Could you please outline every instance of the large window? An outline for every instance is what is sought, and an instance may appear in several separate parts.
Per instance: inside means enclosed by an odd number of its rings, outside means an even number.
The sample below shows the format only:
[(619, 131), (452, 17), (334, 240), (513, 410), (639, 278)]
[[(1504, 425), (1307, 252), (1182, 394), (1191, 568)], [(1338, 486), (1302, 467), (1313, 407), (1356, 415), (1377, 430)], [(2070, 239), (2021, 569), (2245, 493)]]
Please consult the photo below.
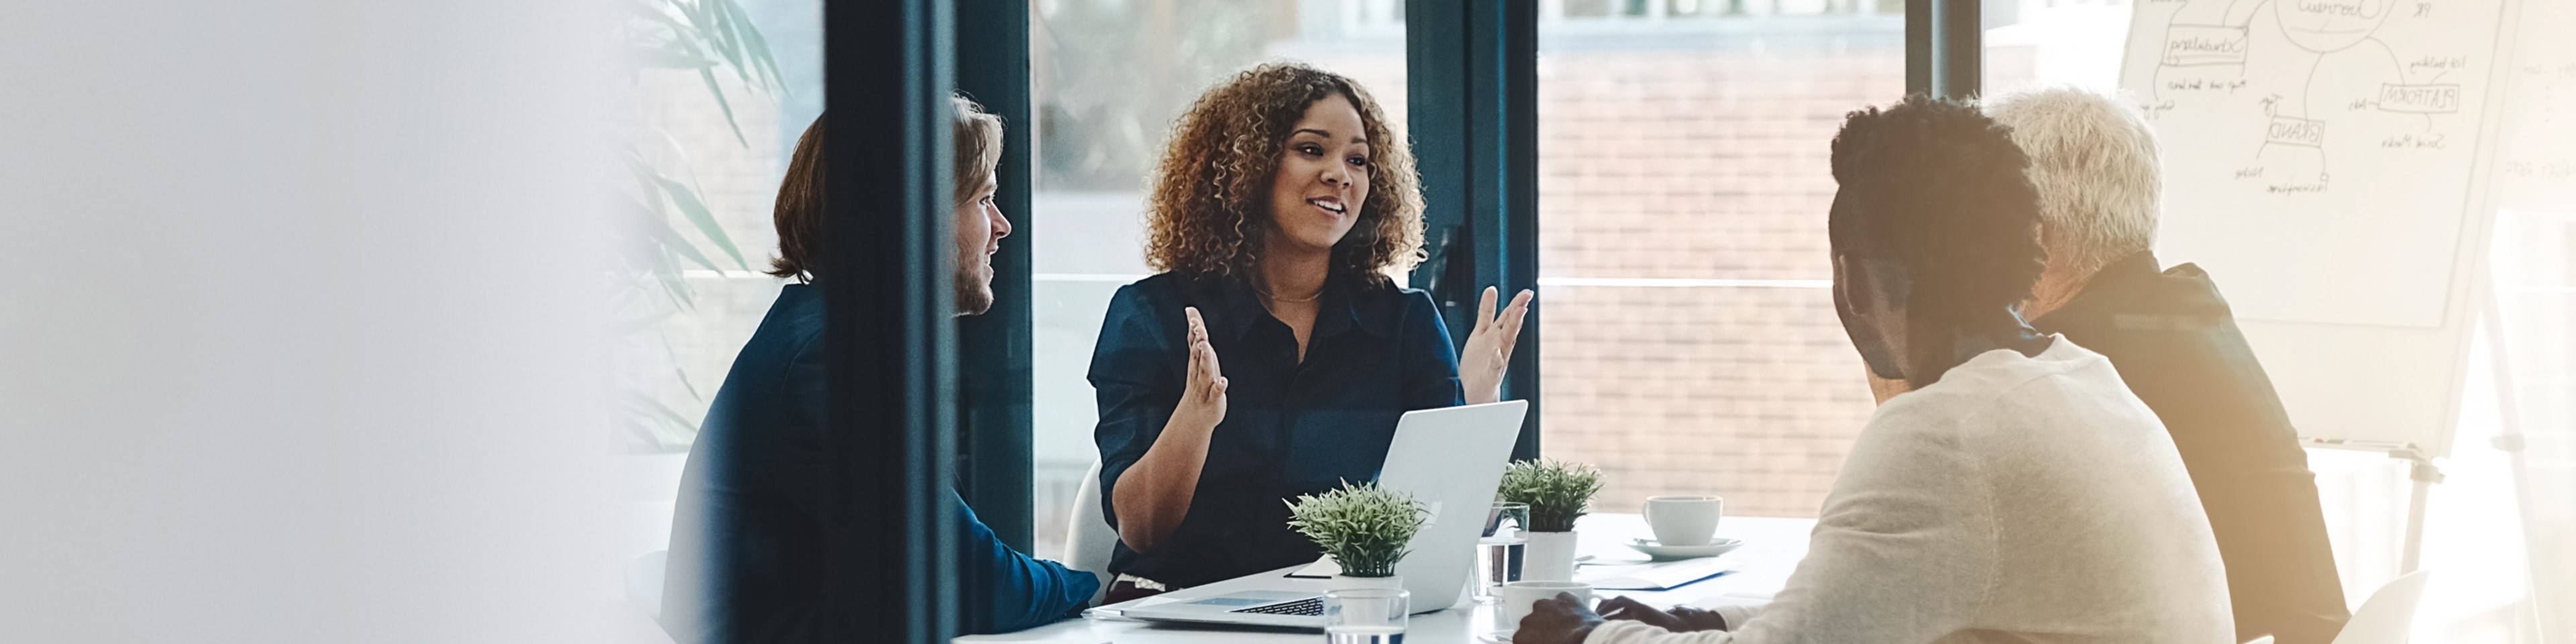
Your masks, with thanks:
[(1548, 457), (1597, 464), (1609, 480), (1596, 508), (1631, 513), (1650, 494), (1721, 494), (1740, 515), (1813, 517), (1872, 406), (1862, 369), (1831, 307), (1825, 218), (1834, 190), (1827, 147), (1844, 113), (1861, 105), (1891, 103), (1905, 91), (1903, 19), (1897, 3), (1800, 0), (1566, 2), (1542, 4), (1539, 69), (1540, 281), (1543, 330), (1543, 449)]
[(1981, 6), (1983, 18), (1983, 75), (1981, 84), (1985, 95), (1997, 95), (2035, 85), (2066, 84), (2102, 88), (2116, 87), (2134, 6), (2131, 0), (1986, 0)]
[(787, 281), (762, 274), (777, 251), (772, 215), (778, 185), (799, 136), (822, 112), (821, 0), (648, 0), (623, 4), (614, 15), (628, 65), (610, 128), (626, 172), (614, 177), (621, 218), (614, 221), (620, 262), (609, 277), (613, 295), (619, 409), (610, 443), (616, 452), (617, 548), (627, 558), (666, 547), (679, 471), (715, 395), (736, 357)]
[(1246, 67), (1274, 58), (1300, 60), (1349, 76), (1370, 90), (1402, 136), (1407, 84), (1401, 1), (1393, 0), (1304, 0), (1141, 2), (1113, 0), (1035, 0), (1031, 30), (1037, 165), (1032, 221), (1034, 332), (1034, 502), (1039, 556), (1058, 556), (1075, 493), (1097, 452), (1091, 437), (1097, 418), (1093, 392), (1085, 376), (1109, 299), (1119, 287), (1149, 275), (1142, 252), (1143, 193), (1173, 122), (1204, 89)]
[(621, 271), (616, 275), (622, 387), (617, 443), (633, 454), (684, 452), (692, 442), (718, 384), (785, 281), (762, 274), (777, 251), (771, 214), (780, 180), (800, 134), (821, 113), (820, 0), (658, 0), (634, 3), (621, 14), (620, 32), (632, 49), (620, 120), (614, 123), (629, 173), (616, 178), (630, 218), (620, 220)]

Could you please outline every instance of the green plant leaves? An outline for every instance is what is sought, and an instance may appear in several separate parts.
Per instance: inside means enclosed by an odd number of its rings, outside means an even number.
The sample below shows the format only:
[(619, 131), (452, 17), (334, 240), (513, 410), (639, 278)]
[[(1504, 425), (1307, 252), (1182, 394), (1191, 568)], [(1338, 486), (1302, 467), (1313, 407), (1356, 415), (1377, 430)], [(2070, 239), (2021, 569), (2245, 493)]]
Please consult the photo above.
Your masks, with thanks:
[(623, 429), (638, 439), (665, 445), (687, 445), (687, 438), (697, 431), (697, 424), (678, 412), (640, 391), (628, 390), (621, 392), (621, 408), (625, 412), (619, 422)]
[(676, 43), (667, 46), (657, 47), (630, 47), (627, 55), (629, 59), (644, 67), (663, 69), (692, 70), (708, 68), (721, 63)]
[(1302, 495), (1288, 503), (1292, 514), (1287, 525), (1313, 541), (1342, 567), (1342, 575), (1354, 577), (1392, 577), (1392, 567), (1410, 552), (1404, 548), (1427, 520), (1428, 509), (1408, 493), (1382, 488), (1368, 481), (1354, 485), (1345, 480), (1342, 486), (1319, 495)]
[(732, 133), (742, 145), (748, 147), (747, 139), (740, 129), (731, 106), (710, 68), (701, 68), (698, 72), (723, 115)]
[(737, 80), (756, 90), (783, 91), (783, 78), (765, 39), (736, 0), (633, 0), (616, 5), (630, 22), (623, 27), (631, 62), (641, 67), (697, 71), (738, 142), (748, 148), (747, 138), (742, 132), (728, 96), (716, 78), (716, 67), (730, 67)]
[(646, 213), (645, 221), (630, 222), (645, 232), (650, 245), (657, 246), (710, 270), (723, 270), (666, 224), (674, 211), (710, 240), (742, 270), (749, 270), (746, 260), (694, 189), (664, 175), (631, 150), (624, 155), (625, 164), (639, 193), (634, 198)]
[(656, 174), (651, 177), (662, 192), (697, 229), (732, 259), (741, 270), (750, 270), (742, 254), (708, 208), (692, 189), (671, 179)]
[(1532, 531), (1561, 532), (1573, 530), (1576, 519), (1587, 513), (1589, 502), (1604, 485), (1599, 471), (1590, 465), (1549, 460), (1513, 462), (1507, 466), (1498, 490), (1505, 500), (1530, 505)]
[[(618, 229), (613, 300), (619, 335), (640, 349), (655, 340), (664, 356), (679, 356), (662, 321), (696, 308), (694, 293), (682, 270), (690, 265), (721, 273), (726, 270), (698, 245), (709, 242), (738, 269), (750, 271), (747, 260), (693, 184), (686, 146), (649, 123), (622, 150), (629, 181), (619, 188), (631, 202)], [(730, 67), (739, 91), (783, 93), (786, 86), (767, 42), (737, 0), (615, 0), (614, 28), (631, 69), (693, 72), (704, 85), (738, 144), (750, 147), (733, 109), (734, 98), (718, 80), (719, 67)], [(657, 399), (640, 380), (621, 384), (621, 426), (629, 445), (643, 452), (685, 448), (697, 428), (674, 404), (690, 408), (690, 404)], [(705, 400), (674, 358), (670, 376), (693, 401)], [(667, 148), (648, 161), (646, 142), (656, 137), (668, 142)], [(682, 229), (694, 229), (706, 242), (691, 241)]]

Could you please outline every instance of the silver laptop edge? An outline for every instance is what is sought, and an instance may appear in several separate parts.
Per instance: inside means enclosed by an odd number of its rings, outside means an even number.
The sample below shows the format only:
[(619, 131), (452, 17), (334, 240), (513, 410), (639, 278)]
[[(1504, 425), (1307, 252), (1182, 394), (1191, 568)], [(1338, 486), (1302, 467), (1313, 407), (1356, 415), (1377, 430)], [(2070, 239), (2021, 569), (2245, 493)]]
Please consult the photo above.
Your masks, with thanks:
[[(1463, 601), (1476, 554), (1474, 547), (1527, 409), (1526, 401), (1503, 402), (1407, 412), (1400, 420), (1377, 479), (1382, 487), (1409, 492), (1429, 507), (1433, 515), (1407, 547), (1411, 552), (1397, 566), (1416, 613), (1446, 609)], [(1329, 583), (1325, 579), (1287, 577), (1304, 565), (1255, 574), (1098, 609), (1094, 612), (1145, 620), (1320, 629), (1324, 622), (1319, 615), (1269, 614), (1248, 611), (1310, 609)]]

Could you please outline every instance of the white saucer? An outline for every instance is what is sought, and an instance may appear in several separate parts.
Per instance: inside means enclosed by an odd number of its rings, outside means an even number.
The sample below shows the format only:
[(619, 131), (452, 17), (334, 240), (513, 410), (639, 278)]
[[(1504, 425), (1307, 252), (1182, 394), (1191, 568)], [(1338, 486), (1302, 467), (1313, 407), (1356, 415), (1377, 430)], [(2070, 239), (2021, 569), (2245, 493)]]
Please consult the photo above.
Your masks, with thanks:
[(1512, 644), (1513, 640), (1513, 635), (1517, 629), (1509, 631), (1500, 631), (1479, 635), (1477, 640), (1491, 644)]
[(1648, 555), (1657, 561), (1662, 561), (1719, 556), (1740, 547), (1743, 543), (1740, 539), (1724, 538), (1714, 538), (1710, 544), (1695, 546), (1663, 546), (1651, 539), (1632, 539), (1626, 546)]

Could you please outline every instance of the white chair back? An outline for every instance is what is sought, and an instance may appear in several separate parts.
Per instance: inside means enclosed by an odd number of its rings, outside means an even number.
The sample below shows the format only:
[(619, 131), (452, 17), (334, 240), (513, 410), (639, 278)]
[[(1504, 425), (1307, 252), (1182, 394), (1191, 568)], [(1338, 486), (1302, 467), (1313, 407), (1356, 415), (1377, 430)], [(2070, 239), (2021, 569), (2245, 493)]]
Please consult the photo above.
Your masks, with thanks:
[(640, 556), (628, 564), (625, 571), (625, 594), (628, 601), (657, 621), (660, 617), (668, 550), (658, 550)]
[(2352, 618), (2334, 640), (2332, 644), (2405, 644), (2408, 640), (2419, 602), (2429, 576), (2430, 570), (2419, 570), (2394, 580), (2375, 592), (2353, 613)]
[(1119, 537), (1103, 516), (1099, 481), (1102, 465), (1096, 458), (1079, 485), (1067, 525), (1065, 541), (1066, 547), (1061, 563), (1070, 568), (1092, 573), (1101, 580), (1101, 591), (1095, 593), (1091, 601), (1096, 604), (1103, 598), (1112, 577), (1106, 572)]

